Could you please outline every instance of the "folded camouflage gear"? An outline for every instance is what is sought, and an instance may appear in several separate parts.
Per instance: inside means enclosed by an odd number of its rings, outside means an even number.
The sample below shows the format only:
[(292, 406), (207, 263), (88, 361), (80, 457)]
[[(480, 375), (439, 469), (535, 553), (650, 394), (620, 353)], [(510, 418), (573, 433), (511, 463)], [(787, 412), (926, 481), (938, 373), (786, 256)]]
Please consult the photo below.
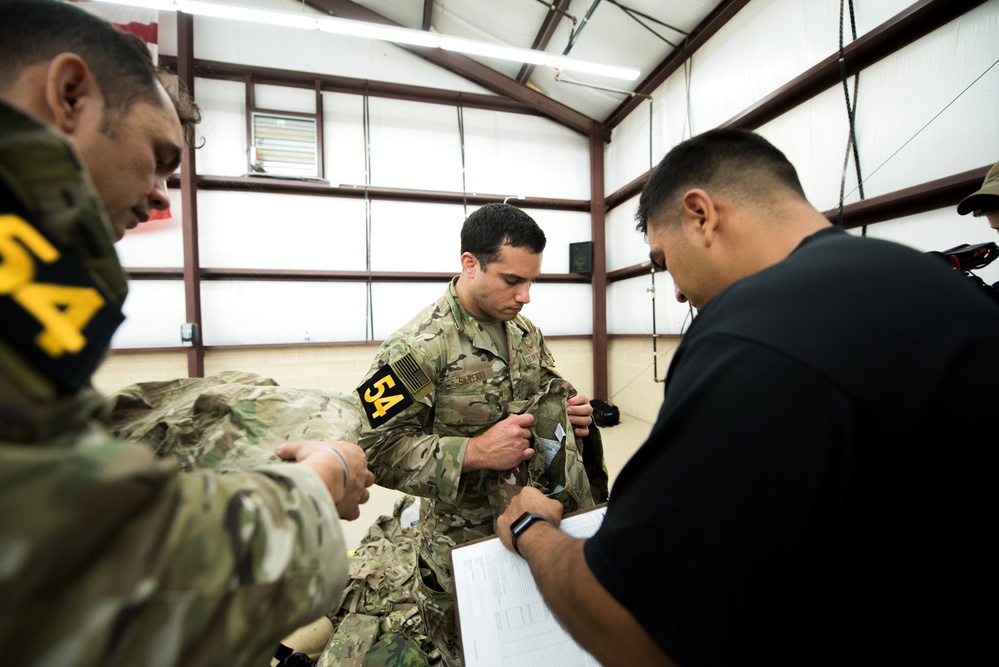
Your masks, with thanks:
[(395, 504), (392, 516), (381, 516), (370, 528), (349, 561), (349, 580), (338, 606), (329, 616), (335, 628), (334, 634), (317, 662), (317, 667), (371, 667), (418, 667), (438, 658), (439, 654), (428, 637), (416, 602), (417, 558), (419, 531), (417, 527), (401, 527), (398, 517), (416, 499), (407, 495)]
[(213, 377), (141, 383), (129, 386), (111, 396), (111, 412), (107, 424), (120, 438), (147, 443), (162, 457), (173, 456), (184, 469), (209, 468), (220, 471), (241, 470), (279, 461), (273, 450), (277, 444), (307, 440), (342, 440), (356, 442), (360, 431), (360, 408), (356, 396), (331, 390), (280, 387), (272, 380), (252, 373), (225, 371)]
[(601, 442), (597, 457), (588, 457), (588, 465), (584, 465), (583, 443), (577, 440), (567, 414), (568, 400), (574, 391), (571, 385), (560, 377), (551, 377), (543, 383), (538, 393), (528, 400), (511, 402), (507, 405), (511, 414), (533, 414), (534, 420), (531, 446), (536, 450), (532, 458), (514, 469), (497, 473), (495, 480), (490, 480), (489, 501), (495, 517), (503, 513), (514, 495), (529, 484), (562, 503), (564, 512), (568, 513), (593, 506), (596, 502), (591, 487), (591, 475), (596, 481), (607, 480)]

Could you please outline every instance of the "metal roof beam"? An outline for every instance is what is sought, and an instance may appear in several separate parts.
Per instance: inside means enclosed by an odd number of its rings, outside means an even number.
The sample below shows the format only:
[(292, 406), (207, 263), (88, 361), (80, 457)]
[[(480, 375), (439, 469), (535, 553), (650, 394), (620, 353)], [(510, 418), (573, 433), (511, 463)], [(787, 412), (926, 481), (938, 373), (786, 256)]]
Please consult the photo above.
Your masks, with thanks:
[[(862, 37), (844, 47), (844, 61), (848, 76), (852, 76), (966, 13), (987, 0), (921, 0), (886, 21)], [(754, 129), (798, 106), (833, 86), (841, 83), (838, 52), (833, 54), (720, 126), (730, 128)], [(609, 210), (640, 193), (649, 175), (647, 171), (607, 197), (607, 206)]]
[[(603, 141), (610, 142), (610, 131), (602, 124), (594, 125), (593, 119), (555, 100), (464, 55), (439, 49), (402, 45), (398, 47), (462, 77), (495, 93), (509, 97), (532, 108), (540, 114), (585, 136), (595, 127), (604, 130)], [(334, 16), (398, 27), (405, 27), (379, 14), (348, 0), (302, 0), (309, 6)]]
[[(536, 37), (532, 45), (532, 49), (544, 51), (548, 45), (563, 17), (564, 13), (567, 9), (571, 0), (555, 0), (542, 24)], [(524, 64), (517, 77), (517, 81), (525, 85), (532, 75), (535, 68), (533, 64)]]
[[(261, 67), (196, 59), (193, 63), (195, 77), (244, 82), (247, 75), (252, 75), (255, 84), (274, 85), (313, 89), (318, 81), (323, 91), (357, 94), (436, 104), (455, 106), (460, 102), (465, 107), (535, 115), (541, 115), (536, 109), (508, 97), (476, 93), (461, 93), (457, 91), (315, 73)], [(160, 65), (175, 72), (178, 60), (172, 56), (160, 56)]]
[(695, 52), (712, 37), (747, 4), (750, 0), (724, 0), (699, 24), (693, 29), (682, 43), (680, 49), (675, 50), (652, 71), (634, 90), (635, 94), (620, 104), (604, 121), (604, 125), (612, 129), (622, 122), (643, 100), (655, 90)]
[(424, 0), (424, 6), (422, 26), (422, 30), (429, 31), (432, 24), (432, 16), (434, 0)]

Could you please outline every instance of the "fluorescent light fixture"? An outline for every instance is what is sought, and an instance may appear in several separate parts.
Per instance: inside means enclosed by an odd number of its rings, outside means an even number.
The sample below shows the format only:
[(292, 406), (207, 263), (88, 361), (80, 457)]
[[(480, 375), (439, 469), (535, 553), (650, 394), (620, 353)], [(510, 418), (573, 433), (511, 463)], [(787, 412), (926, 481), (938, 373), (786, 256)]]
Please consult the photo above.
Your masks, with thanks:
[(440, 46), (441, 36), (435, 33), (354, 20), (334, 18), (318, 18), (317, 22), (319, 30), (332, 33), (366, 38), (425, 47), (435, 48)]
[(175, 0), (132, 0), (128, 1), (124, 0), (99, 0), (108, 4), (126, 5), (129, 6), (166, 11), (176, 11), (177, 8)]
[(180, 11), (189, 14), (314, 30), (429, 48), (439, 48), (460, 53), (551, 67), (559, 70), (580, 72), (633, 81), (641, 74), (637, 69), (598, 64), (534, 50), (508, 46), (436, 34), (431, 32), (367, 22), (309, 14), (267, 11), (193, 0), (97, 0), (101, 2), (169, 11)]
[(583, 72), (607, 77), (635, 81), (641, 72), (632, 68), (626, 68), (595, 63), (553, 55), (548, 55), (545, 64), (550, 67), (567, 71)]
[(287, 27), (312, 30), (317, 28), (317, 16), (300, 13), (289, 13), (269, 11), (203, 2), (196, 0), (175, 0), (177, 10), (188, 14), (220, 18)]
[(440, 48), (461, 53), (539, 65), (544, 65), (547, 56), (544, 52), (502, 45), (441, 35), (440, 40)]

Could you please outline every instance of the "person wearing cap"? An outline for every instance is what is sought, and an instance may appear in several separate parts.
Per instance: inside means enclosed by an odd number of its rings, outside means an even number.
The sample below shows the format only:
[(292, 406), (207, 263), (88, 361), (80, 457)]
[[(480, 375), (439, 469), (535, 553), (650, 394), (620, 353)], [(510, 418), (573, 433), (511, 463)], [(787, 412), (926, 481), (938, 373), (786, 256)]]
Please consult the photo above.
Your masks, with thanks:
[(976, 217), (986, 217), (991, 227), (999, 233), (999, 162), (997, 162), (988, 172), (980, 189), (964, 198), (959, 204), (957, 210), (960, 215), (971, 213)]
[(507, 548), (525, 558), (545, 600), (567, 631), (602, 664), (766, 666), (977, 664), (994, 649), (994, 621), (981, 605), (995, 593), (995, 560), (991, 534), (996, 518), (996, 436), (993, 424), (999, 389), (993, 370), (999, 366), (999, 308), (943, 262), (903, 245), (847, 233), (808, 203), (793, 164), (761, 135), (727, 128), (704, 133), (675, 146), (650, 175), (639, 200), (637, 217), (656, 265), (670, 272), (679, 291), (700, 309), (672, 359), (664, 386), (663, 406), (647, 440), (617, 476), (602, 523), (591, 539), (577, 539), (557, 529), (563, 509), (532, 487), (521, 490), (498, 521), (499, 536)]
[(117, 440), (101, 420), (106, 404), (90, 382), (120, 321), (128, 285), (112, 244), (127, 230), (147, 220), (151, 210), (169, 207), (165, 180), (176, 168), (199, 113), (190, 100), (166, 90), (142, 41), (71, 3), (51, 0), (0, 0), (0, 656), (9, 665), (264, 665), (282, 636), (331, 609), (347, 580), (347, 558), (339, 515), (355, 518), (373, 480), (360, 447), (346, 442), (289, 442), (278, 450), (283, 458), (298, 460), (224, 475), (207, 470), (182, 472), (174, 462), (157, 458), (148, 445)]

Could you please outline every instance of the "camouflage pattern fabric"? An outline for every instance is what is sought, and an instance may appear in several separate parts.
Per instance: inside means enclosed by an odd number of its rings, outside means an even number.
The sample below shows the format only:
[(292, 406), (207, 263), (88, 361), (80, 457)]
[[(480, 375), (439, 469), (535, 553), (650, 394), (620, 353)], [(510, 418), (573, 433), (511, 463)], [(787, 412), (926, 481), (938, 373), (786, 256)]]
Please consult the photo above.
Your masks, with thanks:
[(427, 656), (405, 634), (384, 634), (367, 653), (363, 663), (363, 667), (429, 667)]
[(357, 442), (362, 417), (356, 396), (335, 391), (280, 387), (271, 379), (247, 372), (225, 371), (216, 376), (134, 384), (121, 390), (110, 397), (112, 409), (107, 421), (114, 433), (125, 440), (146, 442), (162, 457), (171, 456), (186, 470), (206, 467), (219, 471), (241, 470), (281, 461), (273, 452), (277, 444), (307, 440), (342, 440)]
[[(346, 582), (346, 553), (334, 504), (320, 478), (310, 470), (284, 464), (224, 475), (204, 470), (183, 474), (173, 462), (158, 460), (149, 447), (117, 440), (99, 420), (104, 403), (92, 389), (61, 395), (54, 379), (24, 360), (7, 341), (19, 335), (4, 317), (0, 321), (0, 656), (9, 665), (155, 665), (160, 666), (265, 665), (281, 636), (327, 612)], [(0, 191), (12, 193), (29, 222), (52, 238), (113, 301), (125, 297), (125, 279), (112, 246), (110, 226), (75, 155), (63, 139), (38, 122), (0, 103)], [(9, 255), (0, 253), (0, 272), (15, 270)]]
[(586, 470), (583, 464), (581, 448), (577, 442), (567, 416), (567, 401), (574, 391), (569, 383), (558, 377), (551, 377), (546, 380), (530, 400), (511, 402), (508, 407), (512, 414), (533, 414), (536, 420), (531, 428), (535, 455), (516, 469), (496, 473), (495, 480), (490, 480), (486, 491), (495, 516), (505, 511), (511, 498), (527, 485), (533, 486), (561, 502), (566, 513), (593, 506), (594, 502)]
[[(427, 628), (448, 664), (458, 664), (460, 655), (454, 614), (449, 553), (454, 545), (495, 534), (495, 520), (505, 501), (500, 487), (514, 483), (509, 476), (486, 470), (463, 475), (461, 470), (468, 439), (479, 434), (511, 414), (530, 410), (536, 416), (535, 435), (555, 443), (550, 449), (540, 445), (522, 476), (548, 493), (557, 493), (569, 512), (594, 505), (566, 409), (566, 401), (574, 390), (553, 370), (554, 361), (539, 329), (522, 315), (504, 324), (509, 350), (499, 350), (480, 324), (459, 304), (453, 280), (444, 295), (384, 342), (369, 372), (357, 392), (365, 413), (360, 441), (378, 484), (424, 498), (421, 509), (420, 562), (421, 580), (417, 592)], [(558, 459), (545, 462), (545, 453)]]
[(408, 496), (397, 501), (392, 516), (381, 516), (369, 529), (358, 549), (350, 556), (349, 579), (338, 608), (329, 616), (336, 629), (325, 650), (317, 662), (318, 667), (356, 667), (369, 666), (392, 667), (417, 667), (439, 657), (424, 628), (415, 597), (418, 529), (414, 527), (401, 527), (399, 517), (415, 498)]

